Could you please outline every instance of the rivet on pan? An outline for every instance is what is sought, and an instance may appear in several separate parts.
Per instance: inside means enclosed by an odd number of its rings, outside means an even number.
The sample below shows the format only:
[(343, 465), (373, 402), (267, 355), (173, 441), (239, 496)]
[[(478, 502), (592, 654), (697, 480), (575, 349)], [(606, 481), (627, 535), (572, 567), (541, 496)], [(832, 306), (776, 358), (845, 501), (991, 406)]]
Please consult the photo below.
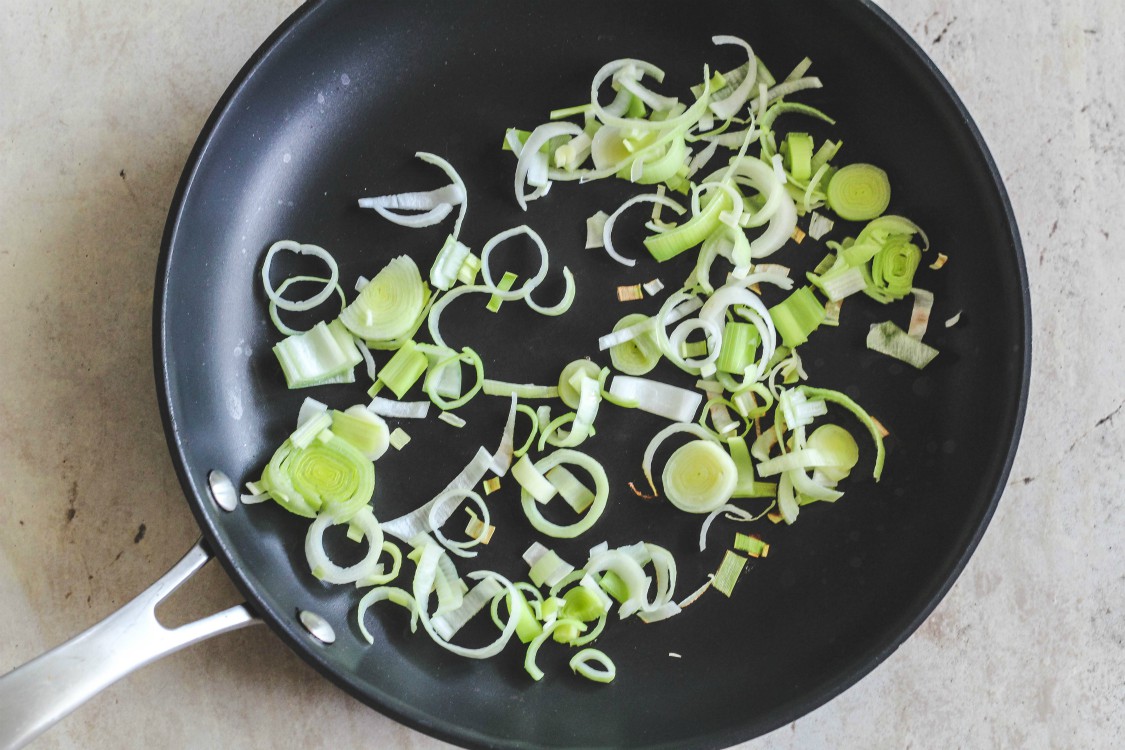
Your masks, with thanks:
[(305, 610), (299, 611), (299, 620), (309, 633), (319, 640), (327, 644), (332, 644), (336, 638), (334, 630), (328, 622), (323, 618), (315, 613)]
[(214, 470), (209, 473), (208, 482), (211, 495), (216, 504), (221, 508), (227, 511), (233, 511), (238, 507), (239, 497), (231, 480), (222, 472), (218, 470)]

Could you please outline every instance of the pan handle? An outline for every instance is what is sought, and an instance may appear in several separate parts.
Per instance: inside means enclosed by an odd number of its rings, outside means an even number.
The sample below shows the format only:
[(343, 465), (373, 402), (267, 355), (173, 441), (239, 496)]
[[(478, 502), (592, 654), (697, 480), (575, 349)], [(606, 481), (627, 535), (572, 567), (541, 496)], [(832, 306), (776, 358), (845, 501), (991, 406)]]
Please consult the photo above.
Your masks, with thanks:
[(165, 628), (156, 618), (155, 607), (213, 557), (201, 538), (172, 569), (137, 597), (99, 623), (65, 643), (0, 677), (0, 748), (11, 750), (24, 746), (100, 691), (125, 675), (163, 656), (215, 635), (261, 622), (242, 604), (174, 629)]

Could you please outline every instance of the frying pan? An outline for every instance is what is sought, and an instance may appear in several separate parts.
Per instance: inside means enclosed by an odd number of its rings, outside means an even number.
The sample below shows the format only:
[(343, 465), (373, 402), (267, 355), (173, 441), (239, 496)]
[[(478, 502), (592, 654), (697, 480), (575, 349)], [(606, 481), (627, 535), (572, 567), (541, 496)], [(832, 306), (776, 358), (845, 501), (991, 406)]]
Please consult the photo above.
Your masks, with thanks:
[[(673, 3), (577, 1), (561, 6), (516, 2), (464, 3), (306, 2), (255, 54), (217, 105), (190, 156), (170, 211), (156, 283), (154, 341), (159, 396), (172, 458), (204, 538), (176, 569), (110, 620), (0, 680), (0, 740), (18, 746), (73, 709), (87, 694), (157, 656), (218, 632), (261, 620), (324, 676), (360, 700), (418, 730), (472, 747), (721, 747), (765, 733), (829, 701), (880, 663), (923, 622), (960, 573), (994, 511), (1011, 465), (1026, 404), (1030, 359), (1030, 311), (1020, 238), (999, 175), (972, 120), (942, 75), (900, 28), (873, 4), (856, 0), (762, 0), (711, 5), (702, 14)], [(842, 161), (882, 164), (893, 183), (892, 210), (916, 220), (951, 261), (941, 272), (923, 270), (916, 281), (936, 293), (935, 322), (962, 312), (956, 327), (932, 326), (926, 340), (942, 352), (923, 373), (863, 349), (870, 323), (909, 316), (909, 302), (885, 308), (865, 299), (848, 304), (839, 330), (818, 333), (803, 352), (811, 383), (848, 392), (890, 428), (887, 468), (879, 484), (854, 473), (841, 502), (806, 508), (795, 525), (758, 527), (773, 552), (749, 566), (730, 600), (712, 593), (667, 623), (615, 623), (598, 642), (617, 661), (618, 679), (609, 687), (583, 683), (568, 672), (566, 648), (543, 649), (544, 681), (529, 681), (515, 646), (488, 662), (465, 661), (410, 633), (401, 611), (378, 610), (367, 617), (376, 643), (369, 647), (355, 626), (355, 590), (322, 585), (309, 575), (303, 557), (304, 522), (272, 505), (221, 510), (208, 492), (208, 477), (218, 469), (239, 483), (254, 478), (293, 425), (304, 392), (288, 392), (269, 348), (277, 341), (256, 280), (264, 249), (281, 237), (322, 245), (337, 255), (345, 284), (406, 252), (428, 268), (445, 230), (405, 231), (355, 208), (356, 196), (437, 187), (442, 179), (410, 155), (431, 150), (451, 160), (469, 184), (470, 206), (462, 238), (476, 248), (497, 231), (528, 222), (552, 248), (551, 296), (562, 264), (574, 269), (580, 287), (575, 309), (559, 320), (531, 319), (508, 306), (495, 316), (468, 310), (447, 317), (446, 338), (478, 347), (490, 377), (547, 383), (571, 359), (597, 354), (594, 342), (625, 312), (655, 312), (655, 300), (625, 309), (612, 300), (617, 284), (684, 277), (691, 261), (631, 272), (582, 247), (585, 216), (613, 208), (635, 191), (624, 183), (559, 186), (525, 213), (516, 208), (510, 183), (515, 160), (498, 149), (505, 127), (533, 127), (553, 108), (583, 102), (592, 73), (610, 59), (629, 56), (653, 61), (668, 71), (665, 89), (681, 93), (699, 79), (703, 61), (724, 70), (740, 63), (733, 50), (711, 47), (713, 34), (742, 35), (775, 72), (786, 72), (808, 53), (826, 87), (801, 98), (838, 118), (831, 131), (800, 121), (784, 126), (843, 137)], [(380, 519), (411, 510), (439, 490), (481, 446), (495, 445), (507, 406), (480, 396), (462, 411), (470, 425), (460, 433), (440, 424), (408, 425), (415, 442), (379, 461), (374, 506)], [(616, 491), (606, 514), (584, 540), (552, 546), (575, 561), (595, 542), (656, 541), (680, 560), (683, 594), (715, 569), (733, 529), (717, 524), (706, 554), (696, 551), (698, 524), (664, 505)], [(248, 603), (177, 631), (164, 631), (151, 616), (154, 603), (214, 554)], [(605, 459), (613, 487), (639, 478), (640, 453), (661, 420), (607, 408), (589, 450)], [(509, 486), (490, 501), (499, 531), (480, 564), (519, 576), (518, 554), (534, 537)], [(364, 399), (360, 385), (321, 387), (312, 396), (340, 408)], [(333, 627), (334, 643), (319, 641), (300, 623), (300, 612), (313, 612)], [(816, 264), (824, 250), (810, 242), (784, 250), (794, 267)], [(620, 229), (618, 247), (638, 247), (640, 221)], [(482, 643), (489, 631), (478, 625), (463, 636)], [(329, 550), (346, 560), (345, 542), (332, 538)], [(520, 270), (518, 251), (504, 260)]]

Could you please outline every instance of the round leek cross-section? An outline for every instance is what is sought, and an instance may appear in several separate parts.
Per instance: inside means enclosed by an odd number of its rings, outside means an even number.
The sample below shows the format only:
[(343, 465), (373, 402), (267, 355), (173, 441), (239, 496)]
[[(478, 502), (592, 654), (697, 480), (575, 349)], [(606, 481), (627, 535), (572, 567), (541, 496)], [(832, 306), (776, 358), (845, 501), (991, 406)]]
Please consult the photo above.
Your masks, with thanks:
[(737, 484), (738, 470), (731, 456), (721, 447), (712, 441), (696, 440), (684, 445), (675, 451), (666, 463), (662, 477), (665, 495), (676, 508), (691, 513), (709, 513), (721, 507), (729, 501)]
[(273, 498), (292, 512), (308, 517), (321, 513), (329, 515), (337, 522), (345, 521), (368, 504), (374, 491), (374, 466), (366, 456), (344, 439), (334, 436), (327, 441), (315, 440), (306, 448), (297, 448), (288, 440), (275, 454), (263, 475)]
[(881, 215), (887, 210), (890, 200), (891, 186), (886, 172), (873, 165), (860, 163), (846, 166), (838, 170), (829, 182), (827, 189), (827, 198), (829, 206), (843, 219), (853, 221), (868, 221)]

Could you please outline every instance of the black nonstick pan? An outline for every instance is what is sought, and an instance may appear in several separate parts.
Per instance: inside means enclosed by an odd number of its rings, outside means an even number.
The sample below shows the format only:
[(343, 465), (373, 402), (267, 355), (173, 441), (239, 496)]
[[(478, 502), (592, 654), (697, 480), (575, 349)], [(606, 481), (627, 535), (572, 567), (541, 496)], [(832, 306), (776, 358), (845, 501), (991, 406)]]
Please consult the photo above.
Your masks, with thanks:
[[(771, 731), (828, 701), (877, 666), (923, 622), (962, 571), (996, 506), (1012, 462), (1026, 404), (1030, 359), (1030, 308), (1020, 238), (999, 175), (973, 122), (946, 81), (903, 30), (872, 4), (855, 0), (759, 0), (700, 6), (666, 2), (466, 3), (325, 0), (305, 3), (255, 54), (216, 107), (191, 155), (170, 211), (156, 286), (154, 344), (159, 391), (172, 458), (207, 545), (247, 599), (247, 607), (324, 676), (366, 704), (422, 732), (472, 747), (723, 747)], [(323, 585), (310, 575), (302, 553), (307, 523), (272, 504), (222, 510), (209, 494), (208, 476), (218, 469), (238, 483), (257, 478), (276, 446), (289, 434), (305, 395), (340, 408), (367, 400), (362, 383), (288, 392), (271, 348), (280, 338), (270, 322), (258, 277), (265, 248), (283, 238), (323, 246), (339, 258), (344, 288), (403, 253), (427, 269), (449, 229), (404, 230), (355, 207), (360, 196), (439, 187), (443, 178), (412, 155), (429, 150), (453, 162), (468, 184), (470, 204), (462, 239), (477, 248), (494, 233), (526, 222), (552, 248), (551, 298), (565, 263), (580, 284), (574, 310), (558, 320), (530, 318), (513, 309), (448, 316), (447, 337), (478, 347), (490, 378), (549, 383), (565, 363), (585, 355), (607, 365), (595, 342), (624, 312), (655, 312), (657, 300), (626, 307), (614, 299), (614, 287), (660, 276), (675, 286), (690, 270), (690, 261), (625, 269), (584, 246), (586, 216), (615, 207), (639, 190), (622, 181), (588, 185), (561, 184), (523, 213), (513, 199), (513, 156), (499, 150), (505, 127), (534, 128), (555, 108), (585, 102), (593, 73), (619, 56), (650, 60), (669, 72), (663, 89), (684, 96), (707, 63), (724, 70), (740, 64), (738, 48), (711, 46), (716, 34), (740, 35), (782, 76), (808, 54), (825, 88), (799, 97), (838, 119), (832, 130), (797, 118), (792, 127), (843, 138), (842, 162), (876, 162), (888, 171), (893, 187), (891, 210), (916, 220), (950, 263), (916, 278), (938, 299), (927, 341), (942, 353), (923, 373), (864, 349), (871, 322), (909, 319), (910, 302), (884, 307), (864, 297), (847, 304), (840, 329), (817, 332), (804, 355), (811, 384), (844, 390), (890, 429), (886, 470), (878, 484), (864, 474), (873, 453), (866, 444), (841, 502), (808, 506), (792, 527), (761, 522), (753, 529), (771, 544), (770, 556), (751, 563), (730, 599), (711, 592), (677, 618), (657, 624), (612, 623), (597, 644), (617, 661), (618, 678), (605, 687), (572, 676), (565, 647), (544, 648), (542, 682), (529, 680), (516, 644), (491, 661), (467, 661), (441, 650), (393, 607), (368, 614), (375, 645), (365, 643), (355, 623), (356, 589)], [(699, 523), (661, 503), (634, 498), (625, 485), (640, 478), (640, 454), (662, 420), (616, 409), (601, 418), (589, 451), (605, 459), (613, 490), (609, 511), (583, 539), (551, 546), (578, 560), (596, 542), (660, 542), (679, 558), (682, 596), (714, 572), (735, 528), (716, 523), (707, 552), (697, 552)], [(414, 441), (377, 464), (375, 514), (390, 519), (427, 501), (483, 446), (494, 448), (507, 412), (506, 401), (481, 396), (462, 411), (469, 424), (460, 432), (441, 423), (405, 424)], [(520, 552), (538, 536), (522, 517), (511, 481), (490, 500), (498, 530), (481, 564), (520, 577)], [(808, 239), (777, 259), (811, 269), (824, 247)], [(331, 645), (314, 638), (297, 617), (305, 611), (318, 614), (336, 633)], [(617, 243), (639, 257), (640, 221), (621, 228)], [(479, 626), (465, 640), (492, 637)], [(331, 547), (346, 559), (345, 541)]]

